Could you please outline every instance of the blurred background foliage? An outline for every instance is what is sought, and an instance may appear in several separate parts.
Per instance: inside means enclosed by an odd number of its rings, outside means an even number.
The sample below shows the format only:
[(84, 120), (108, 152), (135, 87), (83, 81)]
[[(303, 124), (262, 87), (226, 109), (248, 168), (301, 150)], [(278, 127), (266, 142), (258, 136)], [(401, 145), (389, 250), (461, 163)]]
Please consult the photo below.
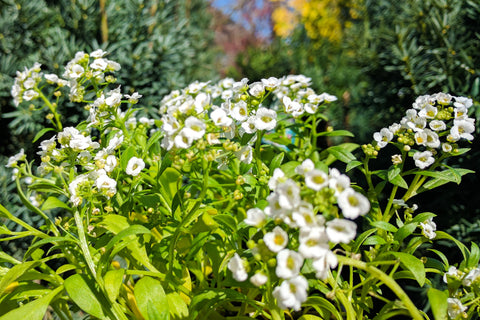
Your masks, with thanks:
[[(62, 73), (62, 66), (79, 50), (89, 51), (100, 48), (109, 52), (109, 58), (123, 65), (117, 76), (125, 91), (137, 91), (144, 96), (140, 102), (152, 117), (162, 96), (195, 80), (206, 81), (228, 76), (238, 79), (246, 77), (253, 81), (272, 76), (301, 73), (312, 78), (313, 87), (318, 91), (334, 94), (339, 98), (330, 111), (331, 125), (353, 131), (357, 143), (369, 143), (372, 139), (372, 134), (384, 126), (399, 120), (417, 96), (441, 91), (471, 97), (475, 102), (476, 119), (480, 118), (478, 98), (480, 85), (480, 4), (478, 0), (409, 0), (401, 1), (379, 0), (147, 0), (0, 0), (0, 102), (3, 126), (10, 130), (2, 136), (1, 153), (4, 157), (17, 153), (21, 146), (33, 153), (34, 147), (29, 142), (44, 123), (44, 115), (32, 114), (27, 107), (16, 109), (11, 102), (10, 89), (16, 71), (37, 61), (43, 64), (45, 70)], [(447, 228), (462, 241), (480, 241), (479, 228), (480, 199), (476, 186), (480, 178), (478, 174), (466, 176), (461, 186), (447, 185), (435, 193), (419, 197), (420, 210), (436, 212), (439, 228)], [(477, 138), (471, 146), (473, 150), (457, 165), (479, 171), (480, 146)], [(82, 116), (82, 111), (66, 107), (65, 118), (73, 124)], [(10, 190), (8, 174), (0, 168), (2, 190)], [(5, 191), (0, 202), (13, 206), (12, 194)]]

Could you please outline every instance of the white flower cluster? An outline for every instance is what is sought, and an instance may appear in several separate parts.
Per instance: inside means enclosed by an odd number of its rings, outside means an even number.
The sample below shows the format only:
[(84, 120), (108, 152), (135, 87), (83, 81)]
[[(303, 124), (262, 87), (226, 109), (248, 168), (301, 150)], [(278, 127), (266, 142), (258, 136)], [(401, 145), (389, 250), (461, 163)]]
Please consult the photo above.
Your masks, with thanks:
[[(88, 54), (82, 51), (76, 53), (75, 57), (67, 63), (63, 77), (68, 81), (68, 85), (70, 88), (70, 92), (69, 97), (72, 102), (82, 102), (85, 92), (85, 88), (81, 79), (85, 77), (100, 83), (105, 82), (105, 73), (117, 71), (122, 67), (116, 62), (103, 57), (108, 53), (100, 49), (98, 49)], [(91, 62), (90, 58), (94, 58)]]
[[(162, 100), (159, 112), (162, 117), (162, 130), (164, 134), (161, 146), (167, 150), (176, 149), (187, 149), (193, 146), (197, 141), (202, 141), (202, 145), (217, 146), (225, 141), (243, 137), (246, 133), (253, 136), (246, 143), (235, 150), (237, 158), (246, 163), (250, 163), (252, 159), (252, 146), (257, 137), (253, 135), (259, 131), (268, 131), (276, 129), (278, 113), (282, 112), (294, 116), (298, 116), (306, 110), (310, 113), (315, 113), (319, 105), (337, 99), (329, 94), (316, 95), (312, 89), (308, 87), (311, 80), (301, 75), (290, 75), (279, 79), (273, 77), (249, 84), (246, 78), (238, 81), (228, 78), (222, 80), (215, 84), (207, 82), (194, 82), (184, 89), (173, 91)], [(272, 108), (267, 108), (261, 104), (269, 94), (273, 95)], [(220, 150), (217, 150), (216, 159), (227, 159)]]
[[(344, 217), (350, 219), (354, 219), (369, 212), (370, 204), (367, 198), (351, 188), (349, 178), (341, 173), (336, 169), (331, 169), (328, 174), (316, 168), (311, 160), (307, 159), (296, 168), (297, 175), (303, 177), (303, 182), (297, 182), (291, 178), (286, 177), (283, 171), (277, 168), (269, 182), (269, 186), (272, 192), (267, 198), (268, 206), (263, 210), (258, 208), (248, 209), (245, 224), (258, 228), (263, 232), (269, 221), (274, 221), (275, 226), (272, 230), (265, 233), (260, 244), (253, 248), (254, 253), (260, 254), (264, 245), (269, 251), (268, 255), (273, 253), (276, 257), (275, 273), (281, 283), (272, 291), (280, 308), (291, 308), (298, 310), (307, 297), (308, 282), (300, 271), (306, 259), (311, 259), (318, 279), (326, 279), (330, 269), (337, 266), (337, 258), (330, 248), (339, 243), (348, 243), (356, 237), (356, 225), (353, 221), (345, 219), (339, 217), (337, 209), (331, 209), (335, 204), (340, 208)], [(228, 266), (236, 280), (243, 281), (248, 278), (243, 263), (239, 263), (240, 256), (235, 256), (236, 262)], [(260, 271), (250, 278), (251, 282), (258, 286), (263, 285), (267, 279), (264, 272)], [(322, 204), (332, 212), (318, 214), (319, 208), (313, 204), (317, 198), (327, 199), (328, 205)], [(331, 216), (335, 218), (325, 218)]]
[(25, 68), (24, 72), (17, 71), (15, 80), (11, 90), (11, 94), (13, 98), (15, 106), (19, 107), (18, 106), (21, 102), (26, 101), (30, 101), (38, 98), (39, 94), (35, 89), (37, 85), (42, 79), (41, 64), (36, 62), (31, 69)]
[(464, 97), (455, 97), (445, 93), (436, 93), (438, 94), (419, 96), (413, 104), (413, 108), (406, 111), (406, 114), (399, 123), (395, 123), (390, 126), (375, 133), (373, 137), (378, 147), (383, 148), (397, 136), (397, 141), (409, 147), (414, 146), (422, 148), (413, 154), (413, 158), (417, 167), (424, 169), (432, 165), (435, 161), (436, 149), (441, 150), (445, 153), (451, 153), (455, 148), (455, 143), (461, 139), (465, 139), (469, 141), (473, 140), (472, 134), (475, 130), (475, 120), (468, 117), (468, 110), (473, 104), (471, 99)]
[(480, 284), (480, 266), (469, 270), (461, 271), (454, 266), (450, 266), (448, 271), (443, 275), (443, 280), (448, 286), (451, 298), (450, 296), (447, 300), (448, 304), (448, 315), (450, 319), (454, 319), (463, 318), (466, 313), (467, 307), (463, 305), (460, 299), (468, 292), (474, 292), (478, 295)]

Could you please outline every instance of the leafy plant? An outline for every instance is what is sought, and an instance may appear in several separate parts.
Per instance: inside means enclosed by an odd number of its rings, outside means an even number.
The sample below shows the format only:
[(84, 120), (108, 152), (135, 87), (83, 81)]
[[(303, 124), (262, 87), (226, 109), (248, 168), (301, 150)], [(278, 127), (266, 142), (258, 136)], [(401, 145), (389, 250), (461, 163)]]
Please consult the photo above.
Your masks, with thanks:
[[(28, 161), (23, 150), (8, 159), (22, 204), (45, 223), (35, 228), (0, 205), (1, 218), (22, 228), (15, 230), (2, 226), (0, 240), (31, 239), (30, 246), (21, 260), (1, 253), (2, 275), (0, 282), (0, 319), (10, 319), (21, 315), (40, 320), (47, 313), (69, 320), (78, 309), (95, 318), (120, 319), (239, 317), (282, 319), (286, 317), (354, 319), (370, 317), (383, 318), (405, 315), (415, 319), (428, 318), (428, 307), (415, 304), (398, 282), (406, 280), (421, 288), (427, 287), (434, 317), (473, 318), (478, 309), (479, 251), (474, 243), (470, 249), (446, 233), (436, 229), (433, 212), (415, 213), (417, 206), (410, 203), (415, 196), (449, 182), (459, 182), (470, 170), (450, 167), (445, 160), (469, 152), (462, 144), (473, 139), (474, 120), (468, 116), (473, 100), (444, 94), (420, 96), (401, 121), (377, 132), (372, 144), (362, 146), (364, 156), (354, 156), (360, 145), (350, 142), (319, 148), (319, 141), (327, 137), (353, 136), (346, 130), (318, 130), (327, 119), (324, 112), (338, 98), (326, 93), (319, 94), (310, 88), (311, 79), (302, 75), (265, 78), (252, 83), (227, 78), (216, 83), (195, 82), (162, 98), (158, 120), (136, 115), (143, 97), (137, 92), (122, 93), (113, 76), (121, 66), (100, 49), (90, 53), (78, 52), (66, 67), (62, 77), (43, 73), (38, 64), (17, 74), (12, 91), (15, 104), (33, 104), (35, 110), (48, 109), (50, 126), (38, 132), (34, 140), (40, 140), (40, 166)], [(60, 115), (66, 100), (88, 106), (89, 117), (74, 127), (63, 125)], [(454, 270), (443, 252), (430, 247), (438, 240), (448, 240), (457, 245), (464, 259)], [(371, 170), (371, 164), (388, 144), (399, 149), (388, 169)], [(349, 170), (359, 170), (369, 184), (364, 190), (333, 166), (344, 163)], [(444, 276), (450, 290), (434, 287), (436, 275)], [(358, 237), (356, 220), (366, 225)], [(438, 257), (422, 257), (428, 249)]]

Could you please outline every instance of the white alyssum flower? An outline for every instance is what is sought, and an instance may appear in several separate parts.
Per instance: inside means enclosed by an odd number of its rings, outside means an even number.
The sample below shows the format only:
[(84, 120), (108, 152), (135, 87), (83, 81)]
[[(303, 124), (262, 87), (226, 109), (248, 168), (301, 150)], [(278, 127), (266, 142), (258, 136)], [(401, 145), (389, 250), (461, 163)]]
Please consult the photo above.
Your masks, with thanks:
[(299, 240), (300, 244), (298, 250), (304, 258), (319, 258), (322, 256), (322, 252), (329, 249), (328, 238), (326, 234), (325, 229), (323, 226), (308, 228), (300, 228)]
[(100, 174), (95, 181), (95, 184), (98, 190), (99, 191), (103, 194), (110, 198), (114, 196), (116, 192), (116, 188), (117, 182), (113, 179), (109, 177), (105, 172), (104, 174)]
[(463, 278), (464, 274), (463, 272), (459, 270), (454, 266), (450, 266), (448, 270), (443, 276), (443, 281), (446, 283), (448, 283), (448, 279), (451, 278), (455, 279), (456, 280), (460, 280)]
[(246, 164), (250, 164), (252, 162), (253, 158), (253, 149), (251, 146), (247, 145), (246, 145), (236, 152), (235, 153), (238, 159), (242, 162)]
[(275, 77), (270, 77), (267, 79), (261, 79), (261, 81), (266, 89), (271, 90), (275, 89), (280, 83), (279, 79), (278, 79)]
[(472, 134), (475, 130), (475, 126), (474, 119), (470, 118), (466, 119), (456, 119), (454, 120), (454, 124), (450, 131), (450, 134), (456, 142), (458, 139), (463, 138), (470, 141), (474, 138)]
[(252, 134), (256, 132), (257, 130), (257, 128), (255, 124), (256, 121), (256, 117), (254, 116), (250, 116), (252, 117), (248, 117), (248, 119), (241, 124), (241, 127), (244, 132), (248, 134)]
[(257, 272), (251, 277), (250, 278), (250, 282), (254, 285), (258, 287), (262, 286), (263, 285), (268, 281), (268, 277), (262, 272)]
[(304, 175), (308, 172), (315, 169), (315, 166), (312, 160), (311, 159), (307, 159), (303, 161), (301, 165), (300, 165), (295, 168), (295, 173), (299, 174), (300, 175)]
[(126, 171), (127, 174), (132, 176), (136, 176), (145, 168), (145, 164), (143, 160), (141, 158), (133, 157), (131, 158), (130, 158), (127, 164)]
[(467, 307), (463, 306), (463, 305), (459, 299), (455, 298), (447, 298), (448, 309), (447, 307), (448, 316), (452, 319), (457, 319), (457, 318), (462, 316), (462, 315), (467, 309)]
[(85, 175), (81, 175), (77, 176), (72, 182), (71, 181), (68, 188), (71, 196), (70, 195), (70, 200), (75, 207), (80, 205), (83, 199), (81, 190), (85, 188), (89, 188), (88, 185), (89, 180), (87, 175), (83, 174)]
[(419, 224), (422, 229), (422, 232), (425, 237), (429, 239), (434, 239), (436, 236), (436, 232), (435, 234), (436, 229), (436, 225), (434, 221), (433, 223), (433, 218), (431, 218)]
[(431, 130), (438, 131), (442, 131), (446, 129), (446, 125), (444, 121), (438, 120), (433, 120), (429, 122), (429, 126)]
[(381, 148), (383, 148), (393, 139), (394, 135), (388, 128), (383, 128), (379, 131), (381, 132), (375, 132), (373, 136), (374, 140), (377, 142), (377, 146)]
[(206, 127), (205, 123), (201, 120), (196, 117), (192, 116), (189, 116), (185, 121), (185, 126), (183, 130), (184, 130), (191, 136), (193, 140), (197, 140), (201, 139), (205, 135)]
[(139, 92), (135, 92), (131, 95), (125, 94), (125, 98), (127, 98), (129, 103), (134, 104), (138, 103), (138, 100), (143, 96), (138, 93)]
[(192, 144), (193, 143), (193, 139), (189, 131), (190, 130), (185, 130), (183, 129), (175, 136), (174, 141), (174, 145), (178, 148), (185, 149), (189, 148)]
[(252, 208), (248, 210), (247, 209), (246, 215), (247, 213), (247, 218), (244, 219), (244, 222), (248, 225), (253, 226), (259, 228), (265, 224), (266, 220), (266, 216), (263, 210), (259, 208)]
[(350, 187), (339, 194), (337, 199), (338, 205), (342, 210), (343, 216), (349, 219), (355, 219), (361, 215), (365, 215), (370, 209), (370, 203), (366, 197), (360, 193), (357, 192)]
[(328, 273), (330, 269), (335, 268), (338, 264), (338, 260), (335, 254), (331, 251), (327, 249), (328, 250), (322, 250), (321, 254), (320, 252), (320, 257), (314, 260), (312, 264), (312, 265), (316, 272), (316, 277), (319, 279), (324, 280), (328, 277)]
[(265, 93), (265, 88), (262, 82), (255, 82), (250, 85), (249, 94), (257, 98), (262, 98)]
[(222, 127), (226, 126), (230, 126), (232, 123), (232, 118), (228, 117), (227, 113), (224, 109), (220, 108), (218, 108), (211, 112), (210, 117), (216, 126)]
[(28, 101), (30, 101), (36, 99), (39, 95), (36, 91), (32, 90), (26, 90), (23, 94), (23, 100)]
[(17, 166), (18, 161), (22, 161), (25, 160), (26, 156), (24, 152), (24, 151), (23, 147), (20, 151), (20, 152), (13, 156), (9, 157), (7, 164), (4, 166), (12, 168), (16, 166)]
[(310, 170), (305, 173), (305, 183), (307, 187), (315, 191), (319, 191), (325, 187), (329, 186), (329, 181), (327, 173), (317, 169), (312, 169), (314, 170)]
[(299, 311), (301, 308), (301, 304), (307, 300), (307, 296), (308, 282), (303, 276), (299, 275), (289, 280), (284, 280), (280, 285), (274, 289), (273, 294), (277, 301), (278, 306), (283, 309), (292, 308), (296, 311)]
[(257, 111), (255, 117), (255, 126), (257, 130), (263, 130), (267, 131), (272, 130), (276, 127), (277, 118), (277, 114), (274, 110), (268, 109), (264, 107), (260, 107)]
[(232, 272), (233, 278), (237, 281), (241, 282), (245, 281), (248, 277), (244, 263), (243, 259), (236, 253), (235, 253), (233, 257), (229, 260), (227, 267)]
[(323, 93), (319, 96), (321, 96), (321, 99), (327, 103), (333, 102), (339, 99), (336, 96), (328, 94), (329, 93)]
[(233, 104), (230, 115), (234, 119), (242, 122), (247, 120), (248, 118), (248, 113), (247, 104), (245, 101), (241, 100), (237, 103)]
[(276, 274), (279, 278), (285, 279), (289, 279), (299, 275), (301, 267), (303, 266), (304, 258), (301, 254), (295, 251), (288, 249), (284, 249), (277, 253), (276, 261), (277, 259)]
[(117, 165), (118, 164), (117, 157), (116, 159), (115, 155), (108, 155), (105, 160), (104, 168), (106, 172), (112, 172)]
[(270, 251), (277, 253), (284, 249), (287, 246), (288, 242), (288, 235), (280, 226), (276, 226), (272, 231), (265, 234), (263, 238), (265, 244)]
[(462, 283), (463, 285), (468, 287), (472, 285), (474, 283), (478, 283), (480, 279), (480, 268), (475, 268), (471, 270), (470, 271), (467, 275), (466, 275), (462, 281)]
[(427, 150), (427, 151), (420, 152), (416, 152), (413, 156), (414, 161), (416, 166), (421, 169), (425, 169), (431, 165), (435, 162), (432, 152)]
[(284, 172), (279, 168), (276, 168), (273, 173), (272, 177), (269, 180), (268, 185), (270, 189), (271, 190), (275, 190), (279, 184), (284, 183), (287, 179), (285, 176)]
[(334, 218), (336, 219), (331, 220), (326, 223), (326, 232), (328, 237), (331, 242), (336, 243), (348, 243), (355, 238), (357, 225), (353, 221), (342, 219)]
[(295, 181), (291, 180), (292, 179), (287, 179), (286, 181), (278, 185), (275, 191), (278, 195), (278, 200), (281, 207), (287, 210), (291, 210), (295, 208), (299, 204), (301, 200), (300, 192), (300, 188)]

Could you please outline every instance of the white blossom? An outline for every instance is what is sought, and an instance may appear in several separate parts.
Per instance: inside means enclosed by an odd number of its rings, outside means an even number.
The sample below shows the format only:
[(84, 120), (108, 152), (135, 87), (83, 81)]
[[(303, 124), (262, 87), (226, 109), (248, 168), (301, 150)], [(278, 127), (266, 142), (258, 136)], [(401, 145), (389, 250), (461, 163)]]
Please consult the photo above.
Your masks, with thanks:
[(276, 126), (276, 121), (277, 115), (275, 111), (273, 110), (262, 107), (260, 107), (257, 111), (255, 118), (255, 126), (257, 130), (264, 130), (268, 131), (274, 129)]
[(281, 251), (282, 250), (287, 246), (288, 242), (288, 235), (280, 226), (276, 226), (272, 231), (267, 233), (264, 235), (263, 240), (265, 244), (269, 250), (276, 253)]
[(301, 308), (301, 304), (307, 300), (307, 296), (308, 282), (303, 276), (299, 275), (289, 280), (284, 280), (280, 285), (273, 290), (273, 296), (276, 298), (278, 306), (283, 309), (292, 308), (298, 312)]
[(299, 275), (301, 267), (303, 266), (304, 258), (301, 254), (295, 251), (288, 249), (284, 249), (279, 252), (278, 253), (276, 258), (277, 262), (276, 271), (275, 269), (276, 275), (280, 278), (285, 279), (289, 279)]
[(370, 209), (370, 203), (366, 197), (360, 193), (356, 192), (352, 188), (348, 188), (342, 192), (338, 196), (338, 205), (342, 210), (343, 216), (349, 219), (355, 219), (361, 215), (365, 215)]
[(237, 281), (241, 282), (245, 281), (248, 277), (244, 263), (243, 259), (236, 253), (235, 253), (233, 257), (229, 260), (227, 267), (232, 272), (233, 278)]
[(421, 152), (416, 152), (413, 156), (414, 161), (415, 159), (415, 165), (421, 169), (425, 169), (431, 165), (435, 162), (435, 160), (431, 151), (425, 151)]
[(331, 220), (326, 223), (326, 232), (328, 237), (331, 242), (336, 243), (348, 243), (355, 238), (357, 225), (353, 221), (342, 219), (334, 218), (336, 219)]
[(131, 157), (133, 158), (130, 158), (127, 164), (126, 171), (127, 174), (132, 176), (136, 176), (145, 168), (145, 164), (143, 160), (139, 158), (135, 157)]

